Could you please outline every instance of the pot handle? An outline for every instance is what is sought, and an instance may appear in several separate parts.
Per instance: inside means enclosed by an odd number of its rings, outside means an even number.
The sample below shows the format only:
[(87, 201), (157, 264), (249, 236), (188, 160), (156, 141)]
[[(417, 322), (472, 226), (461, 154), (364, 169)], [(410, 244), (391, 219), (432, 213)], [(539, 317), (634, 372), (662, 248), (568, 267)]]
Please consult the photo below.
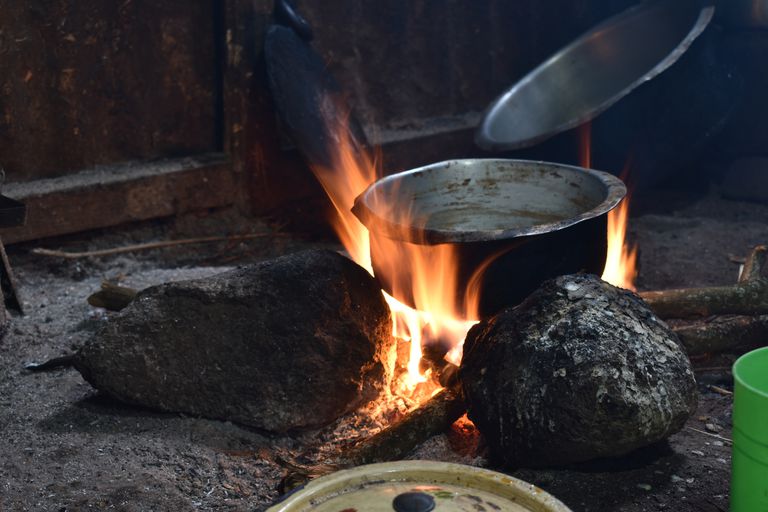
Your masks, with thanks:
[(305, 41), (311, 41), (314, 35), (312, 28), (306, 19), (297, 12), (290, 0), (275, 0), (274, 5), (273, 15), (276, 22), (289, 27), (293, 29), (299, 37)]

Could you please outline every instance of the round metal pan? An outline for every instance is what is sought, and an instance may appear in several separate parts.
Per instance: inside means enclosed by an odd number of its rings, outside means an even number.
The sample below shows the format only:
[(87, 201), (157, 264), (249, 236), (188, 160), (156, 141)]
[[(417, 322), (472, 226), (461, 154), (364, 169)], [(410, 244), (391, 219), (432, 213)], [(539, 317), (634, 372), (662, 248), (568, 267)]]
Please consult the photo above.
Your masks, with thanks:
[(475, 136), (476, 142), (480, 147), (490, 150), (510, 150), (531, 146), (559, 133), (575, 127), (595, 117), (640, 85), (650, 80), (674, 64), (708, 25), (714, 13), (714, 8), (708, 0), (656, 0), (641, 3), (598, 25), (552, 56), (496, 99), (487, 110)]
[(626, 193), (624, 183), (608, 173), (555, 163), (499, 159), (467, 159), (442, 162), (389, 176), (374, 183), (356, 199), (353, 212), (370, 231), (372, 266), (383, 288), (399, 300), (416, 307), (407, 291), (416, 271), (411, 260), (398, 262), (396, 275), (389, 275), (387, 262), (398, 255), (430, 250), (435, 245), (450, 244), (455, 248), (458, 262), (458, 303), (462, 304), (464, 291), (479, 268), (488, 266), (480, 275), (481, 283), (480, 315), (488, 316), (509, 305), (517, 304), (547, 278), (582, 271), (600, 274), (604, 266), (607, 240), (607, 213), (619, 203)]

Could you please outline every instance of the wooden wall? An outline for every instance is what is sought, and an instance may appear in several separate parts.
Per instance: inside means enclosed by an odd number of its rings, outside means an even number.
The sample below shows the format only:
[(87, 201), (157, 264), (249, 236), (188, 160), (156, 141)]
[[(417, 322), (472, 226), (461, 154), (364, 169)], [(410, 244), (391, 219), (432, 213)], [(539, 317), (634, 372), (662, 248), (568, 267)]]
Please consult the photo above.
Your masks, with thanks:
[[(179, 213), (191, 209), (236, 204), (262, 215), (292, 208), (319, 194), (300, 157), (281, 140), (265, 81), (261, 49), (273, 2), (266, 0), (4, 0), (0, 14), (0, 161), (7, 173), (6, 194), (26, 201), (29, 211), (28, 226), (1, 233), (7, 241), (20, 241)], [(467, 156), (475, 151), (470, 133), (480, 111), (499, 93), (553, 51), (596, 22), (634, 2), (630, 0), (486, 0), (296, 0), (297, 7), (315, 27), (315, 47), (345, 88), (372, 138), (382, 144), (388, 171), (452, 156)]]
[(219, 137), (218, 116), (217, 12), (213, 2), (190, 2), (183, 0), (76, 1), (68, 0), (4, 0), (0, 13), (2, 74), (0, 80), (0, 159), (11, 182), (60, 176), (89, 167), (123, 161), (193, 154), (217, 150)]

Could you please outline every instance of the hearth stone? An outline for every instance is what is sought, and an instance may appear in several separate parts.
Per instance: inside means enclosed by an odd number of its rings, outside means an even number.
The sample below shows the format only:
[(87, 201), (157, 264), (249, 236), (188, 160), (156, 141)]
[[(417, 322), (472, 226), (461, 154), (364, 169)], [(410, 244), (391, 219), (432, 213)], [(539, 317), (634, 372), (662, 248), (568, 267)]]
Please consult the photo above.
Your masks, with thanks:
[(105, 325), (78, 351), (76, 367), (94, 387), (124, 402), (158, 409), (229, 420), (276, 432), (327, 424), (380, 392), (390, 375), (394, 349), (389, 312), (376, 281), (363, 269), (345, 257), (330, 251), (307, 251), (240, 268), (208, 278), (164, 284), (141, 291), (134, 302)]
[(518, 307), (508, 309), (474, 327), (467, 336), (460, 373), (471, 418), (486, 438), (494, 461), (509, 466), (538, 467), (568, 464), (600, 457), (618, 456), (661, 440), (679, 430), (697, 406), (697, 389), (690, 363), (674, 335), (636, 295), (608, 284), (591, 275), (570, 275), (547, 281)]

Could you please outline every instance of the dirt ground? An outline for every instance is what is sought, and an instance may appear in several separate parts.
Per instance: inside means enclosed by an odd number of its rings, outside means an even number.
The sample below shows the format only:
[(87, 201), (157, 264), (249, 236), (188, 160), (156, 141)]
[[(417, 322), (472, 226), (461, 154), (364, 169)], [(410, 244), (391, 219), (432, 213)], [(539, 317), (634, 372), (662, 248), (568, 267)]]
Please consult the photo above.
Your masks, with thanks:
[[(98, 395), (73, 369), (34, 374), (25, 371), (22, 364), (68, 353), (106, 319), (106, 313), (88, 306), (86, 299), (107, 278), (135, 288), (168, 281), (210, 275), (235, 265), (309, 247), (334, 245), (293, 235), (202, 246), (187, 246), (134, 254), (68, 261), (30, 254), (31, 244), (10, 249), (27, 315), (14, 317), (0, 350), (0, 511), (157, 510), (262, 510), (279, 495), (275, 489), (284, 471), (272, 458), (276, 450), (298, 450), (314, 433), (293, 437), (271, 437), (230, 423), (148, 411), (116, 403)], [(700, 392), (700, 408), (681, 431), (662, 444), (621, 459), (602, 461), (565, 469), (511, 471), (513, 475), (536, 484), (560, 498), (575, 511), (727, 511), (730, 467), (731, 397), (711, 390), (708, 385), (733, 388), (728, 368), (735, 355), (695, 360)], [(745, 256), (754, 245), (768, 241), (768, 206), (722, 200), (712, 194), (666, 209), (647, 210), (632, 220), (631, 230), (640, 247), (640, 289), (734, 283), (739, 269), (728, 256)], [(232, 226), (245, 225), (254, 230), (267, 229), (230, 211), (141, 225), (45, 242), (45, 247), (80, 250), (120, 246), (136, 242), (233, 232)], [(455, 431), (432, 438), (417, 449), (411, 457), (485, 465), (482, 448), (476, 448), (476, 436)]]

